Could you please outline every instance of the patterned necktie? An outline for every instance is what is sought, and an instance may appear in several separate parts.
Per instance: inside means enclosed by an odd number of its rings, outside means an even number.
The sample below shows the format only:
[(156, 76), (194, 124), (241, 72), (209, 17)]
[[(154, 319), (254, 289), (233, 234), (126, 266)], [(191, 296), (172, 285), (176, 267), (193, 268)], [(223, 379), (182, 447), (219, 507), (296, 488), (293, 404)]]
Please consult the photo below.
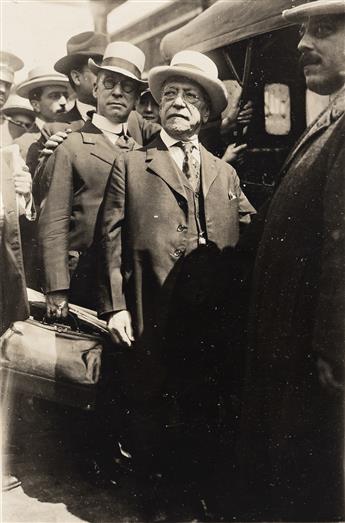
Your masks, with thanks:
[(176, 145), (182, 148), (184, 155), (182, 170), (188, 179), (195, 192), (199, 186), (200, 174), (200, 164), (197, 159), (193, 156), (192, 151), (196, 146), (191, 142), (178, 142)]

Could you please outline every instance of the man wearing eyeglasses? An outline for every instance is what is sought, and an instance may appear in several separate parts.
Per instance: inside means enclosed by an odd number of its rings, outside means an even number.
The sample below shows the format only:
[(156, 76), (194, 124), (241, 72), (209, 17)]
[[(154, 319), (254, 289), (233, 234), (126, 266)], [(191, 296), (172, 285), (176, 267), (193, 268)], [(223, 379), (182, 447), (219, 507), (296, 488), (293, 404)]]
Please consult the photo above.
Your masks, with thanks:
[(61, 318), (67, 315), (69, 301), (95, 309), (94, 286), (94, 261), (91, 250), (97, 214), (100, 206), (111, 167), (116, 157), (120, 152), (131, 150), (138, 144), (128, 135), (128, 116), (134, 109), (141, 89), (145, 84), (141, 77), (145, 61), (145, 57), (142, 51), (134, 45), (123, 42), (113, 42), (108, 45), (101, 66), (97, 65), (93, 58), (88, 59), (90, 70), (98, 76), (94, 89), (94, 95), (97, 101), (97, 110), (79, 131), (70, 134), (48, 160), (44, 174), (49, 189), (42, 205), (39, 223), (39, 243), (41, 248), (48, 317)]
[[(174, 56), (170, 66), (155, 67), (150, 71), (148, 79), (151, 93), (160, 106), (161, 134), (149, 145), (116, 158), (106, 190), (100, 220), (99, 257), (100, 295), (99, 315), (108, 321), (108, 327), (115, 343), (129, 349), (122, 358), (124, 387), (131, 417), (134, 454), (148, 466), (158, 467), (162, 453), (155, 454), (164, 422), (161, 416), (169, 410), (169, 402), (176, 400), (181, 408), (181, 421), (188, 422), (184, 433), (199, 434), (185, 459), (178, 454), (174, 462), (191, 462), (197, 455), (200, 463), (205, 465), (213, 450), (205, 430), (205, 418), (214, 426), (208, 416), (209, 408), (215, 415), (218, 393), (216, 374), (224, 362), (220, 352), (225, 348), (221, 322), (223, 294), (230, 270), (225, 260), (227, 252), (237, 244), (241, 222), (247, 223), (255, 211), (241, 190), (238, 176), (231, 166), (209, 153), (199, 142), (198, 133), (211, 114), (218, 116), (228, 103), (225, 87), (219, 79), (216, 65), (206, 56), (194, 51), (182, 51)], [(201, 453), (199, 444), (204, 445), (207, 451)]]

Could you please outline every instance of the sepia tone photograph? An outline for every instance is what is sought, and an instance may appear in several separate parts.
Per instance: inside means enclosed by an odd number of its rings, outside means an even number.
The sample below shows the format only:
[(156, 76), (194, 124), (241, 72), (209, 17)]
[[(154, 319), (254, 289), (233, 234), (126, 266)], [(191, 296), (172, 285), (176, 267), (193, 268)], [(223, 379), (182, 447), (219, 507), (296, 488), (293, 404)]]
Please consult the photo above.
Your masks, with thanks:
[(324, 523), (345, 521), (345, 22), (345, 0), (0, 0), (0, 405), (1, 479), (0, 520), (4, 523), (171, 523), (187, 522)]

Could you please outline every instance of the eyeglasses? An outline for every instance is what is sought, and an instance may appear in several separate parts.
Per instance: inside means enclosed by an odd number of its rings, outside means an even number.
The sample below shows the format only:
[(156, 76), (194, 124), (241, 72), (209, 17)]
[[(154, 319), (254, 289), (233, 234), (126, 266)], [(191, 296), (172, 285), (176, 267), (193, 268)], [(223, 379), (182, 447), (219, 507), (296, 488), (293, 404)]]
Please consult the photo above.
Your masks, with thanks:
[(112, 77), (108, 76), (110, 77), (105, 77), (102, 81), (105, 88), (109, 90), (113, 90), (115, 86), (119, 84), (121, 88), (121, 90), (125, 92), (125, 93), (129, 93), (133, 92), (136, 88), (136, 86), (135, 82), (128, 79), (119, 79), (115, 77)]
[(198, 103), (201, 99), (201, 97), (196, 93), (192, 91), (184, 91), (183, 89), (171, 88), (167, 88), (167, 89), (163, 91), (162, 96), (165, 100), (170, 101), (174, 100), (180, 95), (181, 95), (183, 99), (189, 103), (194, 105)]

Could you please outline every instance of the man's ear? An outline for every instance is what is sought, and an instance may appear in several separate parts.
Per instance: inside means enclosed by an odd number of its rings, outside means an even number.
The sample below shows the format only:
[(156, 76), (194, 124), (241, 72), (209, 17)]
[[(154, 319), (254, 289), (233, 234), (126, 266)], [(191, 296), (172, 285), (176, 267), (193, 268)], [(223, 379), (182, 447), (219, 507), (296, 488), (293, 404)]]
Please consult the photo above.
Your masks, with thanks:
[(70, 72), (70, 76), (76, 86), (80, 86), (80, 72), (77, 70), (72, 69)]
[(38, 100), (32, 99), (34, 100), (30, 100), (30, 102), (35, 113), (40, 113), (40, 102)]
[(202, 113), (202, 123), (205, 124), (206, 124), (209, 119), (210, 115), (210, 110), (208, 106), (206, 107), (205, 108)]
[(95, 84), (94, 82), (93, 91), (93, 95), (95, 99), (97, 99), (98, 91), (98, 81), (96, 80)]

